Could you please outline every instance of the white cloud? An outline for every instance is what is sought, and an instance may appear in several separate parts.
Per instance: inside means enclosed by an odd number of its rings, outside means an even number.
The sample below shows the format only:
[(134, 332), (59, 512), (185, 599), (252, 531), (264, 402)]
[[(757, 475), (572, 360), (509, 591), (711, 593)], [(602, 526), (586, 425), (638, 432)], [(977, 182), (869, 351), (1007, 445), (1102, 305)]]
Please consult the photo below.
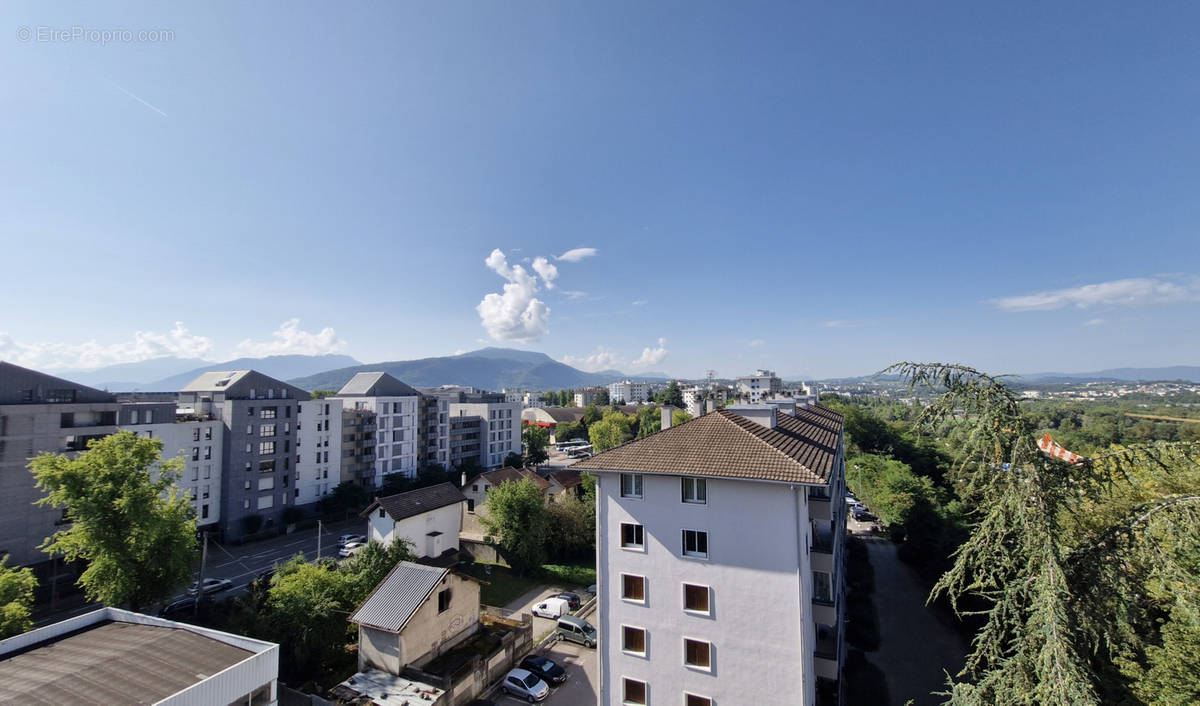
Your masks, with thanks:
[(535, 296), (539, 289), (537, 277), (529, 273), (520, 265), (509, 265), (503, 252), (495, 248), (484, 263), (507, 281), (503, 288), (503, 294), (489, 292), (476, 307), (484, 326), (492, 338), (498, 340), (522, 342), (536, 341), (548, 333), (548, 319), (551, 309)]
[(646, 300), (638, 300), (631, 302), (631, 305), (636, 307), (638, 306), (642, 306), (648, 303)]
[(262, 357), (274, 355), (323, 355), (336, 352), (344, 348), (345, 343), (338, 338), (333, 328), (327, 327), (315, 334), (299, 329), (299, 318), (292, 318), (282, 324), (271, 335), (274, 340), (257, 342), (247, 339), (238, 344), (235, 350), (235, 355), (251, 357)]
[(1094, 318), (1084, 323), (1083, 326), (1088, 327), (1093, 327), (1103, 325), (1108, 321), (1102, 318)]
[(180, 322), (176, 322), (174, 329), (163, 333), (136, 330), (131, 341), (112, 344), (102, 344), (93, 340), (76, 344), (43, 342), (19, 343), (4, 333), (0, 333), (0, 358), (19, 365), (39, 369), (51, 369), (74, 368), (89, 369), (124, 363), (132, 363), (159, 357), (202, 358), (212, 351), (212, 341), (207, 337), (194, 335)]
[(1200, 300), (1200, 288), (1195, 281), (1184, 283), (1173, 282), (1162, 277), (1124, 279), (1063, 289), (1038, 292), (1022, 295), (992, 299), (991, 303), (1002, 310), (1015, 312), (1028, 311), (1052, 310), (1072, 306), (1082, 309), (1098, 306), (1147, 306)]
[(762, 347), (766, 342), (762, 339), (753, 339), (747, 344), (751, 347)]
[(554, 286), (553, 281), (557, 278), (558, 274), (556, 266), (552, 264), (544, 257), (538, 256), (532, 261), (532, 267), (542, 278), (547, 288), (552, 290)]
[(565, 364), (587, 372), (595, 372), (608, 369), (618, 368), (620, 364), (620, 358), (606, 347), (600, 346), (590, 355), (579, 357), (567, 355), (560, 361)]
[(464, 354), (469, 351), (465, 350), (467, 349), (461, 349), (461, 348), (454, 351), (453, 356), (459, 356)]
[(560, 255), (554, 257), (557, 260), (575, 263), (585, 258), (596, 255), (599, 251), (595, 248), (586, 247), (582, 248), (577, 248), (569, 250)]
[(588, 292), (581, 291), (575, 290), (561, 290), (561, 293), (565, 295), (568, 299), (575, 300), (582, 299), (588, 296)]
[(652, 348), (648, 347), (644, 348), (640, 357), (631, 364), (634, 367), (646, 367), (659, 364), (669, 353), (665, 346), (666, 338), (658, 338), (658, 348)]

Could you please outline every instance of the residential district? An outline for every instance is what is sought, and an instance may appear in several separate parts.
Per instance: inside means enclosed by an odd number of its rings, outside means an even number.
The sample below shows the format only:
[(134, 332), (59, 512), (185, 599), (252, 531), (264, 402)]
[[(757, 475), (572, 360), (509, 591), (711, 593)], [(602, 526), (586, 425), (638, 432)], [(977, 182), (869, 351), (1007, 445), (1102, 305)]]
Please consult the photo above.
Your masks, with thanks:
[[(335, 394), (320, 396), (249, 369), (204, 373), (174, 393), (112, 393), (6, 363), (0, 363), (0, 550), (12, 565), (30, 567), (38, 583), (37, 627), (0, 642), (0, 703), (465, 703), (506, 694), (535, 702), (633, 704), (837, 703), (844, 655), (843, 544), (846, 522), (842, 417), (819, 404), (809, 388), (786, 389), (774, 372), (759, 370), (730, 384), (683, 385), (680, 408), (661, 406), (658, 431), (595, 456), (587, 440), (557, 438), (599, 400), (634, 413), (652, 399), (653, 386), (629, 380), (574, 393), (575, 406), (547, 407), (536, 393), (490, 392), (454, 386), (416, 389), (385, 373), (358, 373)], [(161, 441), (163, 458), (180, 460), (174, 486), (187, 498), (206, 549), (191, 590), (137, 611), (87, 602), (75, 585), (86, 565), (47, 555), (42, 543), (73, 521), (67, 509), (38, 502), (44, 494), (28, 467), (40, 453), (78, 457), (97, 441), (122, 432)], [(345, 620), (358, 631), (357, 664), (333, 687), (306, 695), (280, 684), (281, 645), (204, 626), (191, 619), (214, 594), (252, 590), (256, 580), (290, 555), (293, 537), (309, 537), (319, 552), (351, 557), (372, 543), (402, 543), (410, 550)], [(487, 560), (485, 571), (506, 567), (504, 552), (486, 521), (489, 496), (508, 483), (531, 482), (548, 504), (583, 496), (584, 477), (594, 481), (595, 579), (589, 586), (538, 586), (506, 606), (486, 605), (480, 598), (489, 581), (461, 568)], [(368, 500), (339, 525), (338, 547), (325, 527), (330, 497), (343, 485), (362, 487)], [(551, 448), (545, 463), (518, 467), (523, 426), (547, 431)], [(385, 495), (390, 483), (434, 465), (448, 470), (450, 481)], [(502, 637), (467, 658), (455, 651), (483, 634)]]

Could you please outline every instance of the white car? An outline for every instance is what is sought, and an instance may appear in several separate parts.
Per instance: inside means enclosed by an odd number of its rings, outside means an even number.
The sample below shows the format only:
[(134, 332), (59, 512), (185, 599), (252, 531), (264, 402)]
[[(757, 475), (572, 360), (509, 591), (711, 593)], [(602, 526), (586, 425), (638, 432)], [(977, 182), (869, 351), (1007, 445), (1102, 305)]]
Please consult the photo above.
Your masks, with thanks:
[(346, 534), (339, 537), (338, 544), (340, 548), (352, 543), (366, 543), (367, 539), (364, 535), (356, 534)]
[(536, 616), (554, 620), (570, 612), (570, 605), (568, 600), (556, 597), (552, 597), (545, 599), (534, 606), (530, 611)]
[(339, 556), (344, 558), (352, 556), (362, 549), (367, 546), (365, 542), (350, 542), (343, 546), (339, 550)]
[(514, 668), (508, 672), (501, 685), (502, 690), (507, 694), (526, 699), (531, 703), (540, 702), (547, 698), (550, 692), (548, 684), (526, 669)]
[[(204, 587), (204, 594), (209, 595), (221, 592), (232, 588), (232, 581), (228, 579), (208, 578), (203, 581)], [(199, 587), (197, 583), (193, 583), (191, 587), (187, 590), (188, 595), (195, 596), (199, 593)]]

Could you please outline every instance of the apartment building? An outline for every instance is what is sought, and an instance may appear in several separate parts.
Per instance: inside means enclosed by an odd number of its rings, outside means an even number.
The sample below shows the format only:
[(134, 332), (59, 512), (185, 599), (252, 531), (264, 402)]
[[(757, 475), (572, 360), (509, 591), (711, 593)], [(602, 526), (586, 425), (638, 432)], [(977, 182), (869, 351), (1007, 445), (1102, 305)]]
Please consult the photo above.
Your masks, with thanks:
[(384, 481), (385, 476), (396, 473), (415, 478), (418, 466), (418, 452), (421, 442), (418, 431), (422, 393), (385, 372), (366, 372), (357, 374), (334, 396), (342, 401), (345, 409), (368, 411), (375, 414), (375, 447), (373, 477), (370, 487), (379, 487)]
[(311, 399), (306, 391), (252, 370), (207, 371), (184, 387), (178, 394), (178, 413), (204, 421), (217, 421), (224, 425), (221, 490), (221, 533), (226, 540), (234, 540), (281, 522), (283, 510), (295, 504), (293, 486), (297, 413), (300, 404)]
[(481, 401), (479, 402), (456, 402), (449, 405), (451, 423), (457, 419), (461, 424), (468, 417), (476, 417), (480, 420), (479, 429), (479, 464), (485, 468), (495, 468), (503, 465), (505, 457), (510, 453), (522, 453), (521, 426), (522, 403), (496, 401), (492, 402)]
[(342, 408), (341, 482), (352, 482), (368, 488), (375, 487), (376, 473), (376, 416), (373, 411), (366, 409), (350, 409)]
[(117, 432), (118, 403), (111, 394), (46, 374), (0, 361), (0, 499), (0, 555), (9, 554), (11, 564), (37, 566), (39, 573), (50, 565), (50, 557), (37, 547), (62, 526), (63, 510), (33, 504), (44, 495), (35, 487), (34, 478), (28, 469), (29, 459), (43, 452), (74, 454), (86, 450), (87, 442)]
[(596, 402), (598, 394), (602, 388), (585, 388), (574, 393), (574, 406), (579, 407), (586, 407)]
[(446, 467), (451, 464), (450, 449), (449, 398), (421, 393), (418, 423), (419, 444), (418, 453), (418, 465), (423, 466), (436, 464)]
[(610, 404), (638, 404), (647, 402), (650, 398), (649, 386), (645, 383), (626, 380), (625, 381), (613, 383), (608, 386)]
[(723, 404), (733, 397), (733, 390), (723, 385), (710, 384), (706, 386), (683, 386), (681, 390), (684, 409), (693, 417), (699, 417), (708, 411), (705, 404), (708, 400), (712, 400), (714, 406)]
[(297, 431), (294, 485), (293, 492), (295, 505), (305, 505), (317, 502), (332, 491), (342, 480), (343, 442), (343, 400), (335, 398), (326, 398), (297, 403)]
[(753, 375), (736, 378), (735, 387), (738, 397), (741, 401), (756, 405), (765, 396), (776, 396), (783, 392), (782, 380), (778, 377), (774, 371), (759, 369)]
[(664, 419), (664, 431), (583, 460), (572, 467), (596, 475), (600, 642), (599, 704), (778, 705), (833, 703), (838, 699), (843, 647), (844, 448), (841, 415), (821, 406), (740, 406), (711, 413), (672, 428)]
[(184, 465), (176, 484), (179, 488), (190, 495), (198, 527), (216, 529), (221, 521), (221, 487), (224, 469), (225, 426), (219, 422), (186, 414), (177, 416), (175, 402), (145, 402), (133, 400), (119, 402), (118, 429), (131, 431), (140, 436), (157, 439), (162, 442), (161, 456), (165, 459), (177, 459)]

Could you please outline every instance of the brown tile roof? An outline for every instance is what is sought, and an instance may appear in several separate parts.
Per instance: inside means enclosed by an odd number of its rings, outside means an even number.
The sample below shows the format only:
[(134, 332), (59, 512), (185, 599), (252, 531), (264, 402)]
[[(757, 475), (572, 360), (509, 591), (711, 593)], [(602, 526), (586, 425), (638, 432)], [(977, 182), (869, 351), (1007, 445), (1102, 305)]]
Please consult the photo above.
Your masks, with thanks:
[(569, 469), (563, 469), (552, 471), (548, 476), (565, 489), (569, 489), (577, 486), (582, 483), (582, 477), (580, 471), (571, 468)]
[(818, 405), (797, 410), (796, 416), (778, 414), (776, 428), (769, 429), (727, 410), (720, 410), (598, 454), (573, 465), (571, 469), (618, 471), (739, 478), (814, 484), (827, 484), (837, 456), (843, 425), (843, 415)]
[(527, 469), (518, 469), (510, 467), (503, 467), (496, 470), (484, 473), (479, 476), (483, 478), (492, 486), (496, 486), (508, 481), (517, 482), (523, 479), (528, 479), (534, 483), (540, 491), (544, 491), (550, 488), (550, 483), (533, 472)]
[(385, 497), (377, 498), (364, 510), (360, 513), (360, 517), (368, 517), (377, 507), (382, 507), (395, 522), (452, 504), (466, 501), (465, 497), (459, 489), (452, 484), (447, 482)]

